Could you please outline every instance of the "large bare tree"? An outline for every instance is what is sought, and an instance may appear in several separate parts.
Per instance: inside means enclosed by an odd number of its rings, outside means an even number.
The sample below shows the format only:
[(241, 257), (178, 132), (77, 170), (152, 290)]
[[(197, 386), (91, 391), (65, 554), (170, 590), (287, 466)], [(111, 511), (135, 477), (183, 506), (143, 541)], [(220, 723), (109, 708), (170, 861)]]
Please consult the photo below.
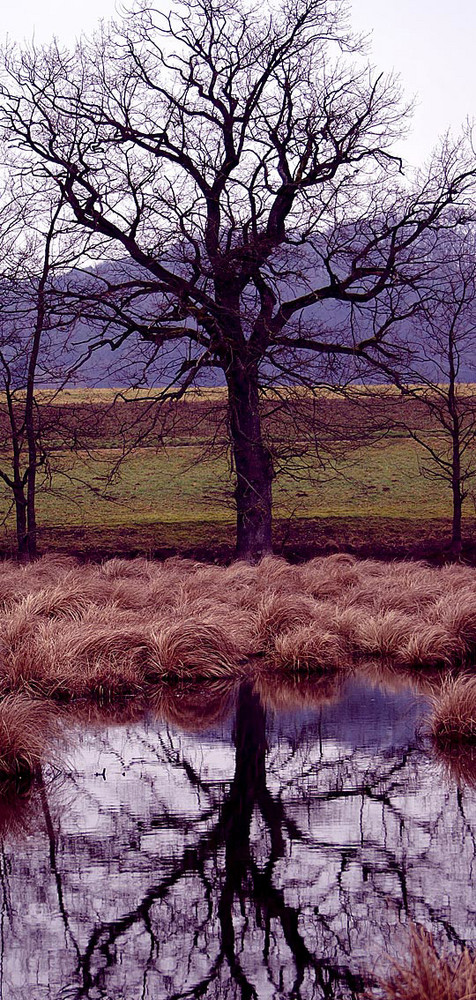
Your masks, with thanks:
[(424, 178), (410, 182), (393, 150), (405, 116), (394, 79), (373, 75), (348, 31), (345, 5), (338, 0), (298, 0), (297, 4), (256, 10), (245, 0), (199, 0), (178, 4), (168, 16), (147, 5), (136, 6), (125, 20), (69, 53), (56, 48), (6, 53), (1, 98), (3, 131), (33, 167), (38, 162), (59, 187), (80, 225), (105, 239), (104, 257), (126, 260), (129, 266), (107, 271), (107, 291), (102, 287), (98, 310), (112, 325), (107, 336), (113, 341), (134, 332), (160, 350), (181, 343), (173, 381), (180, 393), (209, 367), (220, 369), (228, 391), (228, 416), (236, 483), (237, 555), (255, 560), (271, 549), (273, 463), (261, 427), (261, 390), (268, 380), (314, 383), (320, 357), (370, 355), (384, 348), (395, 320), (413, 308), (412, 291), (426, 265), (429, 247), (452, 210), (451, 226), (461, 223), (473, 181), (473, 168), (460, 149), (445, 147)]

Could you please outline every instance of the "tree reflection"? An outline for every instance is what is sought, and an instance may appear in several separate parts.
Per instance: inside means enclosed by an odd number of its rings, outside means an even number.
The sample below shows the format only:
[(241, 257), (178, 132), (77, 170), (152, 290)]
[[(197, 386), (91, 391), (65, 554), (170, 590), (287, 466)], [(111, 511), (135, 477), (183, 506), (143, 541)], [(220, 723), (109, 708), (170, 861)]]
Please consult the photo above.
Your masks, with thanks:
[[(298, 721), (296, 732), (268, 747), (267, 712), (273, 698), (261, 680), (259, 691), (248, 682), (235, 693), (223, 688), (223, 712), (233, 704), (233, 769), (224, 764), (218, 781), (196, 741), (171, 728), (140, 731), (144, 754), (155, 755), (158, 773), (151, 768), (140, 777), (148, 805), (141, 815), (125, 799), (120, 812), (107, 812), (107, 835), (91, 830), (86, 834), (68, 832), (68, 804), (75, 802), (74, 774), (68, 787), (39, 779), (35, 796), (42, 809), (34, 846), (38, 862), (34, 877), (50, 881), (41, 891), (50, 898), (44, 912), (56, 913), (64, 932), (49, 996), (94, 1000), (189, 998), (354, 1000), (374, 978), (374, 954), (389, 948), (397, 926), (408, 918), (426, 923), (436, 933), (462, 943), (474, 918), (469, 895), (450, 908), (426, 892), (439, 876), (444, 896), (454, 863), (449, 859), (448, 875), (438, 874), (443, 852), (461, 834), (467, 847), (457, 844), (463, 885), (467, 852), (469, 878), (475, 853), (474, 815), (464, 793), (450, 785), (430, 814), (426, 799), (418, 813), (419, 770), (429, 762), (416, 742), (359, 755), (352, 745), (323, 738), (317, 722)], [(25, 873), (5, 851), (2, 872), (11, 869), (8, 887), (2, 879), (3, 901), (12, 918), (1, 928), (5, 947), (2, 977), (21, 934), (13, 888)], [(332, 702), (330, 677), (311, 686), (306, 705)], [(132, 766), (121, 747), (113, 751), (124, 776)], [(44, 942), (22, 940), (23, 948), (49, 947), (42, 930)], [(289, 707), (293, 699), (289, 690), (277, 696)], [(212, 718), (217, 721), (219, 696), (215, 690)], [(11, 997), (20, 997), (10, 971)], [(98, 823), (105, 816), (97, 799)], [(178, 699), (169, 710), (177, 718)], [(190, 724), (193, 709), (183, 706)], [(342, 685), (342, 676), (335, 678), (336, 692)], [(81, 792), (87, 810), (87, 789)]]

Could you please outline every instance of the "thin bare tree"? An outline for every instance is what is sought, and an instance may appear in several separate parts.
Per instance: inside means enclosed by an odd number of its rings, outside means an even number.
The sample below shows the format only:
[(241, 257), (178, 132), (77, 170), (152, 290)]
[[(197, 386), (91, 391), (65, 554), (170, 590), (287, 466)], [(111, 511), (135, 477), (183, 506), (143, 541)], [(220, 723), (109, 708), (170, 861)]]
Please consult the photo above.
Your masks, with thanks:
[(0, 269), (0, 419), (1, 450), (0, 478), (11, 494), (15, 514), (17, 551), (20, 558), (33, 559), (37, 553), (37, 499), (40, 473), (43, 487), (50, 481), (52, 440), (61, 437), (57, 408), (53, 412), (56, 395), (64, 386), (80, 362), (80, 351), (70, 343), (76, 317), (70, 305), (70, 286), (74, 286), (74, 265), (82, 256), (88, 239), (71, 226), (67, 203), (57, 188), (45, 185), (45, 179), (23, 178), (10, 173), (6, 181), (0, 211), (0, 234), (2, 253)]
[(460, 558), (463, 543), (462, 530), (463, 505), (471, 490), (471, 484), (476, 476), (475, 448), (476, 433), (476, 233), (471, 225), (464, 232), (450, 231), (442, 235), (432, 257), (427, 280), (419, 292), (420, 304), (411, 320), (403, 326), (400, 335), (400, 350), (396, 352), (393, 363), (388, 356), (383, 363), (383, 370), (400, 391), (403, 405), (392, 409), (392, 423), (402, 426), (423, 451), (425, 456), (420, 466), (422, 474), (431, 480), (442, 481), (451, 491), (452, 523), (449, 555)]

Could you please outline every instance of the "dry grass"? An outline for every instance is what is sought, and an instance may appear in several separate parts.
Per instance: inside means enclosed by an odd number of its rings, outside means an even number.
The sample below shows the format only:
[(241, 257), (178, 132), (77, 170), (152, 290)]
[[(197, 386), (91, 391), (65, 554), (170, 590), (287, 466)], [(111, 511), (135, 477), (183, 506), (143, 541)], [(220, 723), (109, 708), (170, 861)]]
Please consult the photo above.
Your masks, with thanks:
[(450, 677), (445, 679), (438, 692), (431, 697), (431, 715), (428, 722), (428, 730), (435, 743), (444, 747), (452, 744), (467, 743), (476, 743), (476, 677), (464, 675), (454, 678)]
[[(422, 927), (413, 926), (410, 935), (410, 954), (407, 962), (395, 962), (393, 971), (390, 977), (379, 984), (379, 996), (383, 995), (386, 1000), (476, 1000), (476, 958), (466, 947), (460, 954), (446, 955), (439, 954), (431, 934)], [(366, 994), (369, 998), (375, 994)]]
[[(256, 637), (258, 649), (273, 646), (276, 638), (295, 631), (301, 627), (311, 625), (316, 619), (318, 611), (317, 602), (307, 596), (298, 594), (293, 595), (267, 591), (265, 595), (259, 600), (256, 609)], [(253, 605), (253, 595), (249, 595), (251, 607)]]
[(25, 778), (35, 773), (51, 754), (52, 742), (59, 735), (55, 716), (46, 704), (35, 701), (20, 693), (12, 693), (0, 700), (0, 775), (4, 778)]
[(376, 658), (402, 672), (471, 664), (476, 646), (476, 570), (460, 566), (435, 569), (419, 563), (385, 563), (337, 555), (314, 559), (301, 566), (290, 566), (282, 558), (268, 557), (255, 567), (239, 562), (224, 568), (176, 558), (164, 561), (112, 559), (101, 565), (78, 565), (70, 558), (46, 557), (28, 567), (4, 562), (0, 596), (0, 695), (21, 690), (63, 699), (89, 697), (105, 702), (131, 696), (151, 701), (155, 686), (167, 681), (256, 675), (259, 656), (267, 670), (289, 673), (342, 669)]
[(321, 670), (327, 668), (336, 668), (348, 665), (348, 657), (344, 639), (336, 631), (324, 630), (320, 622), (315, 622), (278, 636), (275, 641), (273, 661), (279, 667), (289, 667), (294, 670), (303, 671)]

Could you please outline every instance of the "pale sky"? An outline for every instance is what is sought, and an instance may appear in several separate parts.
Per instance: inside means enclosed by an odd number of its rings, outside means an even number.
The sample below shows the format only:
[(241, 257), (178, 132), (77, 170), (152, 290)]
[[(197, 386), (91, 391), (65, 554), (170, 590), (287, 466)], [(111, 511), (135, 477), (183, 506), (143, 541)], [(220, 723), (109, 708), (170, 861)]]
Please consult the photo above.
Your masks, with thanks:
[[(476, 119), (476, 0), (351, 0), (354, 28), (372, 33), (371, 60), (379, 69), (399, 71), (407, 97), (415, 97), (417, 102), (412, 134), (402, 147), (403, 155), (415, 165), (422, 165), (442, 133), (450, 126), (456, 135), (466, 118)], [(1, 34), (17, 41), (30, 40), (33, 34), (38, 42), (48, 41), (54, 33), (64, 43), (72, 42), (81, 31), (90, 32), (101, 17), (107, 18), (115, 12), (115, 0), (47, 0), (43, 3), (32, 0), (0, 0)]]
[(352, 0), (353, 24), (357, 30), (372, 31), (371, 61), (381, 69), (399, 71), (406, 95), (417, 98), (412, 133), (404, 147), (406, 157), (418, 166), (429, 156), (439, 137), (449, 128), (457, 135), (466, 119), (476, 120), (476, 0)]

